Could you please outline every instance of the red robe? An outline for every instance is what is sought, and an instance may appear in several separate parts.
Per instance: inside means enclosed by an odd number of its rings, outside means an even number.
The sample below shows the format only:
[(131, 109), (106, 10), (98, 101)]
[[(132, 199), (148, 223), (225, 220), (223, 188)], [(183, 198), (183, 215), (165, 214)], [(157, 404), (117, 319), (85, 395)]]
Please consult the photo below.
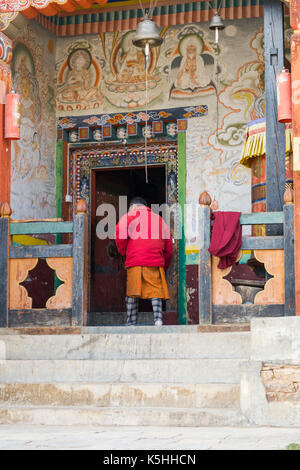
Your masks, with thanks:
[(240, 223), (240, 212), (225, 212), (220, 211), (216, 212), (213, 212), (211, 217), (213, 221), (212, 235), (209, 250), (211, 254), (220, 258), (218, 266), (220, 269), (224, 269), (234, 264), (241, 248), (242, 240), (242, 227)]

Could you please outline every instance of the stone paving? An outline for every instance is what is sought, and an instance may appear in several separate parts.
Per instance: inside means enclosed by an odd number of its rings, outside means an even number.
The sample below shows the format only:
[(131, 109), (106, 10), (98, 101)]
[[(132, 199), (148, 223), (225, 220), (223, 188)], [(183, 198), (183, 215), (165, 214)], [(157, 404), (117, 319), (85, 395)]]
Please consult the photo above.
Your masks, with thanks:
[(226, 450), (280, 450), (292, 443), (300, 443), (300, 428), (276, 428), (268, 427), (252, 428), (208, 427), (204, 428), (160, 427), (105, 427), (83, 426), (66, 426), (0, 425), (0, 450), (75, 450), (79, 449), (88, 450)]

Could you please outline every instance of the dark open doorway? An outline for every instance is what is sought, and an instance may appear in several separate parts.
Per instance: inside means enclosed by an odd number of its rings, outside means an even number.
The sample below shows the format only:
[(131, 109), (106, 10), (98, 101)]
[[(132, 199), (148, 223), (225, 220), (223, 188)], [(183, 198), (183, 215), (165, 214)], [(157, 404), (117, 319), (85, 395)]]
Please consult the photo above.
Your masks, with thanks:
[[(144, 167), (98, 169), (92, 171), (91, 214), (91, 259), (90, 308), (89, 325), (117, 324), (121, 323), (126, 309), (125, 305), (126, 287), (126, 272), (122, 257), (118, 254), (114, 240), (110, 239), (100, 240), (96, 234), (96, 226), (103, 217), (95, 215), (100, 204), (111, 204), (116, 208), (117, 222), (119, 218), (119, 196), (127, 196), (128, 205), (133, 196), (139, 196), (145, 199), (149, 205), (154, 204), (162, 204), (166, 202), (166, 170), (165, 165), (148, 166), (148, 184), (146, 184)], [(148, 317), (146, 313), (152, 310), (150, 301), (140, 301), (139, 311), (145, 313), (144, 318)]]

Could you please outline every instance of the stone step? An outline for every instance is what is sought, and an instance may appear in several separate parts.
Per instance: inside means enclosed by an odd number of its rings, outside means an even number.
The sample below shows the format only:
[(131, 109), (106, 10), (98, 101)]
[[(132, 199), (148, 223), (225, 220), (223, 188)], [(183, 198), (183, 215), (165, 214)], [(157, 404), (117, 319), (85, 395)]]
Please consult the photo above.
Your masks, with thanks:
[(0, 384), (0, 406), (5, 404), (9, 406), (62, 406), (125, 407), (154, 407), (177, 408), (239, 408), (240, 399), (239, 394), (240, 390), (239, 385), (223, 384), (191, 384), (185, 385), (181, 384), (137, 383), (115, 384), (93, 383), (57, 383), (55, 384)]
[[(95, 326), (93, 325), (102, 326), (119, 326), (123, 325), (124, 326), (127, 320), (127, 316), (126, 312), (91, 312), (87, 314), (87, 322), (88, 326)], [(154, 325), (154, 315), (152, 311), (150, 312), (139, 312), (137, 318), (137, 325)]]
[[(25, 335), (0, 335), (0, 359), (17, 360), (64, 360), (69, 359), (73, 360), (134, 359), (162, 359), (209, 358), (213, 359), (222, 358), (248, 358), (250, 349), (250, 332), (239, 332), (197, 333), (195, 329), (182, 331), (191, 331), (186, 333), (176, 332), (176, 328), (162, 328), (143, 329), (144, 334), (137, 333), (138, 327), (131, 329), (126, 328), (126, 332), (119, 329), (117, 333), (111, 333), (112, 329), (105, 333), (74, 335), (41, 335), (37, 336)], [(171, 331), (166, 335), (165, 330)]]
[(111, 407), (106, 408), (78, 407), (4, 407), (0, 406), (0, 425), (7, 425), (13, 424), (48, 425), (88, 425), (111, 426), (187, 426), (191, 427), (210, 426), (242, 426), (248, 424), (239, 410), (233, 409), (214, 409), (160, 408), (133, 408)]
[(0, 361), (0, 371), (1, 383), (20, 383), (89, 382), (122, 383), (126, 382), (169, 383), (239, 383), (240, 377), (240, 366), (244, 363), (245, 359), (153, 359), (144, 360), (139, 360), (8, 360)]

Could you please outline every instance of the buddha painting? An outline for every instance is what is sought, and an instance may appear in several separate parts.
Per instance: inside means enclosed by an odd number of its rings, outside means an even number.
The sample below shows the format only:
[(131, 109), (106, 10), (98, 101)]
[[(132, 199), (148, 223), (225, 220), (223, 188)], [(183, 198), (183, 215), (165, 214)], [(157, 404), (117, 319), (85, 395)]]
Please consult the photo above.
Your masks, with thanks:
[[(135, 35), (135, 31), (126, 32), (113, 46), (110, 61), (110, 71), (107, 75), (105, 81), (106, 90), (105, 95), (108, 100), (115, 105), (127, 108), (137, 108), (145, 105), (146, 76), (145, 59), (143, 51), (133, 45), (132, 40)], [(157, 51), (152, 48), (150, 50), (150, 58), (147, 71), (147, 77), (149, 96), (150, 103), (160, 92), (158, 84), (161, 80), (161, 75), (156, 67), (157, 61)]]
[[(99, 72), (97, 66), (93, 61), (90, 53), (87, 49), (81, 48), (77, 48), (71, 52), (59, 75), (58, 92), (58, 109), (66, 109), (70, 110), (75, 109), (89, 109), (101, 104), (103, 100), (101, 92), (98, 86), (99, 80)], [(68, 102), (69, 106), (65, 106)]]
[(171, 64), (171, 71), (174, 78), (170, 93), (170, 96), (174, 98), (186, 98), (201, 95), (207, 95), (214, 94), (216, 91), (213, 81), (214, 65), (214, 59), (212, 54), (205, 51), (205, 44), (202, 38), (194, 33), (183, 37), (180, 41), (178, 47), (178, 54)]

